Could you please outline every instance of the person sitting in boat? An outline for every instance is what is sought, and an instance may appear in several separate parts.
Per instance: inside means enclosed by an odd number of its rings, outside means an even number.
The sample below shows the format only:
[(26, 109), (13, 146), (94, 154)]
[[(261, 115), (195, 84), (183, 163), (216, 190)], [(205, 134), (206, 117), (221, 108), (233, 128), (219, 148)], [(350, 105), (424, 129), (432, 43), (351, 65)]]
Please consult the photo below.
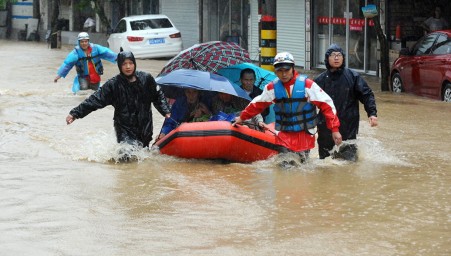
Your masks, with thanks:
[[(229, 116), (232, 116), (232, 120), (226, 119), (233, 122), (235, 116), (239, 116), (242, 110), (245, 109), (249, 102), (246, 100), (235, 96), (230, 94), (220, 92), (212, 99), (212, 110), (214, 115), (220, 115), (225, 113)], [(265, 122), (264, 124), (263, 117), (259, 114), (253, 117), (249, 123), (253, 128), (259, 129), (265, 127)]]
[[(250, 68), (246, 68), (240, 71), (240, 78), (241, 88), (248, 94), (251, 99), (253, 99), (258, 96), (264, 92), (259, 87), (255, 86), (256, 76), (255, 71)], [(269, 113), (269, 108), (266, 108), (261, 114), (263, 118), (267, 118), (266, 117)]]
[(212, 98), (212, 108), (213, 114), (217, 114), (221, 111), (228, 114), (233, 113), (239, 112), (245, 108), (247, 106), (248, 102), (246, 100), (227, 93), (220, 92)]
[(171, 117), (165, 119), (162, 128), (158, 137), (156, 141), (162, 138), (182, 123), (185, 122), (199, 122), (208, 121), (211, 115), (211, 112), (207, 105), (202, 101), (201, 96), (201, 92), (195, 89), (190, 88), (186, 88), (181, 96), (177, 97), (171, 109)]

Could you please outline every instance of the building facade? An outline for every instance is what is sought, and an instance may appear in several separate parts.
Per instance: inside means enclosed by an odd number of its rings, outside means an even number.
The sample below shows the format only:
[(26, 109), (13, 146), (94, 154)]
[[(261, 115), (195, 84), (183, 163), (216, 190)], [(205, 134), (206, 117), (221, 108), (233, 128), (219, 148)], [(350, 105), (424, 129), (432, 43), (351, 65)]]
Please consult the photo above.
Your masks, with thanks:
[[(218, 40), (232, 41), (236, 42), (249, 51), (251, 59), (257, 62), (261, 61), (261, 18), (268, 15), (276, 19), (276, 52), (289, 51), (295, 56), (296, 65), (305, 69), (324, 68), (324, 55), (327, 48), (331, 43), (337, 43), (345, 50), (347, 66), (360, 72), (377, 75), (379, 70), (379, 44), (372, 20), (364, 18), (361, 8), (375, 1), (361, 0), (196, 0), (128, 0), (123, 7), (114, 2), (104, 0), (103, 7), (111, 27), (115, 27), (120, 18), (124, 16), (158, 13), (166, 14), (175, 24), (182, 34), (184, 49), (197, 43)], [(378, 0), (379, 22), (389, 38), (391, 49), (398, 50), (403, 46), (409, 46), (422, 35), (420, 24), (431, 15), (436, 4), (441, 6), (446, 19), (450, 22), (451, 4), (448, 0), (438, 0), (430, 3), (420, 0), (405, 1), (401, 0)], [(49, 29), (56, 0), (24, 0), (13, 4), (13, 32), (13, 39), (25, 25), (38, 20), (38, 31), (42, 39)], [(80, 31), (85, 18), (92, 15), (96, 20), (96, 32), (106, 39), (107, 28), (102, 25), (92, 6), (79, 7), (76, 0), (59, 0), (59, 29), (72, 32)], [(402, 38), (395, 38), (396, 28), (402, 29)], [(0, 37), (2, 30), (0, 21)], [(73, 36), (67, 39), (73, 41)], [(36, 6), (40, 10), (35, 12)], [(20, 15), (21, 11), (27, 15)]]

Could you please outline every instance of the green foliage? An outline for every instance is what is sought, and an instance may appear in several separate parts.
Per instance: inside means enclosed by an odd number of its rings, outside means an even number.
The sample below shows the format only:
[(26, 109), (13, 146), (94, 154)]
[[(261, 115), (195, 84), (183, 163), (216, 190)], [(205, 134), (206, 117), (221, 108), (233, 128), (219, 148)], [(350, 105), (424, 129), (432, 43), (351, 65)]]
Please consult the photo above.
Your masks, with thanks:
[(91, 0), (79, 0), (74, 3), (74, 7), (77, 9), (82, 10), (86, 8), (91, 8)]
[(100, 22), (107, 30), (111, 29), (111, 27), (110, 22), (106, 16), (105, 11), (103, 6), (106, 1), (107, 1), (118, 4), (120, 6), (125, 6), (130, 3), (131, 0), (77, 0), (79, 1), (74, 1), (74, 7), (75, 9), (84, 10), (91, 10), (95, 12), (98, 16), (100, 20)]
[(2, 10), (6, 9), (6, 4), (9, 3), (14, 3), (18, 1), (16, 0), (0, 0), (0, 10)]

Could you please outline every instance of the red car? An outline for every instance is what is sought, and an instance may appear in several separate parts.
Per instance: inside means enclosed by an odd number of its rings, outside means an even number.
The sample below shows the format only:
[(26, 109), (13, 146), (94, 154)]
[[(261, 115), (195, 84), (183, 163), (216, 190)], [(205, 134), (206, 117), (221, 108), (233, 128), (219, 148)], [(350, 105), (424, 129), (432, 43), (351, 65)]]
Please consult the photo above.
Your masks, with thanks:
[(430, 98), (442, 100), (446, 102), (451, 102), (451, 30), (442, 30), (433, 32), (423, 37), (415, 43), (411, 50), (407, 48), (401, 49), (399, 57), (394, 62), (391, 69), (391, 90), (394, 92), (409, 92), (421, 96), (425, 96)]

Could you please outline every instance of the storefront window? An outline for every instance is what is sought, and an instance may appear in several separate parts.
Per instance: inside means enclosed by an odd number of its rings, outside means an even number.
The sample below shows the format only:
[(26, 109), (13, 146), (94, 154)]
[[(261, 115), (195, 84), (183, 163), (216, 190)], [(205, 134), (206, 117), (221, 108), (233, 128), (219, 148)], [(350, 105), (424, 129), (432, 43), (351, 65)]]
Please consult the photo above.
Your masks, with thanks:
[(321, 66), (325, 65), (324, 58), (326, 50), (330, 44), (330, 29), (329, 25), (330, 9), (330, 0), (318, 0), (315, 5), (322, 8), (314, 8), (314, 17), (316, 17), (314, 24), (314, 31), (318, 31), (315, 33), (316, 37), (315, 39), (317, 42), (317, 46), (319, 47), (314, 47), (314, 52), (316, 59), (317, 65)]
[(247, 28), (249, 13), (250, 15), (249, 6), (249, 0), (217, 0), (215, 1), (208, 1), (206, 8), (208, 8), (208, 17), (204, 17), (204, 26), (204, 30), (209, 31), (207, 34), (207, 40), (215, 40), (236, 42), (244, 48), (247, 48), (247, 35), (246, 33), (247, 29), (242, 28)]
[(346, 53), (346, 62), (348, 67), (358, 70), (367, 71), (376, 70), (377, 66), (376, 37), (375, 30), (371, 27), (374, 25), (372, 21), (365, 20), (360, 8), (366, 5), (366, 1), (352, 0), (343, 1), (335, 0), (316, 0), (314, 6), (314, 28), (317, 42), (318, 48), (314, 50), (316, 66), (321, 67), (325, 67), (324, 59), (325, 52), (330, 44), (335, 43), (342, 47)]
[(350, 1), (349, 6), (352, 18), (350, 18), (349, 35), (349, 67), (352, 68), (362, 70), (376, 70), (377, 62), (377, 39), (373, 20), (365, 20), (361, 8), (366, 5), (363, 1)]

